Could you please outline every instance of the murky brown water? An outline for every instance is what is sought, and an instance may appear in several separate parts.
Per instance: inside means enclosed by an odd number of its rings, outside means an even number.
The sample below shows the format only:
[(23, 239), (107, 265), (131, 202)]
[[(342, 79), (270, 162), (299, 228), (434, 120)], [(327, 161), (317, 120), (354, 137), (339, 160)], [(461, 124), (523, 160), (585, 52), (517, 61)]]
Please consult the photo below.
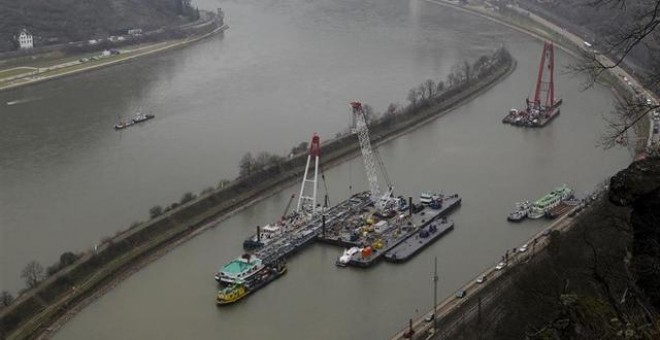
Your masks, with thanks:
[[(515, 73), (494, 88), (441, 119), (381, 147), (380, 152), (399, 193), (414, 196), (427, 189), (460, 192), (465, 204), (454, 216), (456, 229), (405, 265), (382, 264), (370, 270), (337, 269), (333, 264), (341, 250), (317, 244), (290, 261), (287, 275), (235, 307), (217, 309), (213, 301), (216, 289), (212, 272), (241, 251), (240, 243), (256, 226), (279, 216), (295, 186), (237, 215), (182, 246), (134, 276), (82, 312), (56, 336), (61, 339), (302, 338), (330, 339), (383, 338), (404, 326), (407, 318), (429, 308), (432, 296), (430, 277), (433, 256), (438, 256), (441, 275), (440, 297), (447, 295), (498, 259), (506, 248), (512, 248), (545, 226), (543, 220), (511, 225), (504, 219), (515, 200), (537, 198), (563, 182), (583, 193), (628, 163), (631, 157), (623, 150), (603, 151), (595, 146), (604, 127), (602, 116), (614, 108), (609, 90), (598, 86), (582, 93), (582, 79), (558, 73), (558, 92), (564, 99), (561, 116), (542, 130), (521, 130), (499, 123), (509, 107), (522, 105), (532, 86), (542, 43), (519, 33), (478, 18), (419, 1), (241, 1), (215, 2), (208, 0), (200, 4), (206, 8), (224, 7), (231, 29), (224, 34), (177, 51), (86, 74), (0, 94), (0, 231), (2, 274), (1, 288), (14, 291), (21, 287), (20, 270), (32, 258), (50, 265), (63, 251), (87, 249), (104, 236), (126, 228), (133, 221), (145, 219), (150, 206), (177, 201), (185, 191), (198, 191), (237, 174), (239, 160), (246, 151), (284, 153), (316, 131), (325, 139), (348, 127), (348, 102), (357, 98), (382, 111), (390, 102), (404, 103), (408, 89), (428, 78), (442, 79), (456, 62), (481, 56), (504, 42), (519, 62)], [(360, 160), (356, 159), (326, 172), (332, 202), (348, 197), (348, 187), (367, 189)], [(120, 132), (111, 129), (118, 115), (129, 115), (137, 109), (156, 114), (155, 120)], [(574, 60), (557, 50), (557, 63), (565, 65)], [(27, 98), (33, 101), (9, 106), (4, 103)]]

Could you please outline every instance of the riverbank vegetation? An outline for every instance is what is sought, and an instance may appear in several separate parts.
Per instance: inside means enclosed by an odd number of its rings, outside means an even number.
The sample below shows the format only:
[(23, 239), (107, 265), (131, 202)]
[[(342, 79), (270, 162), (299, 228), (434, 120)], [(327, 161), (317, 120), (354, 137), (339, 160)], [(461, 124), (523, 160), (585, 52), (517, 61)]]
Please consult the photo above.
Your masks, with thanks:
[[(82, 303), (96, 291), (117, 277), (118, 273), (125, 271), (157, 250), (194, 235), (203, 228), (212, 227), (221, 218), (275, 192), (303, 173), (307, 154), (308, 142), (302, 142), (291, 149), (291, 153), (285, 157), (262, 152), (255, 157), (249, 152), (239, 161), (239, 176), (232, 181), (222, 179), (215, 188), (207, 188), (199, 195), (189, 192), (184, 194), (179, 201), (163, 207), (154, 205), (149, 211), (150, 220), (146, 222), (137, 222), (113, 237), (106, 237), (93, 249), (74, 255), (81, 257), (71, 263), (69, 254), (66, 261), (61, 257), (58, 271), (47, 271), (45, 278), (37, 278), (35, 287), (23, 293), (0, 312), (2, 331), (14, 337), (30, 337), (36, 335), (66, 313), (70, 313), (72, 307)], [(473, 63), (464, 62), (454, 68), (445, 81), (427, 80), (408, 93), (409, 104), (403, 107), (394, 103), (383, 113), (372, 113), (369, 124), (373, 143), (382, 142), (418, 127), (472, 98), (495, 84), (513, 71), (515, 62), (507, 50), (503, 47), (489, 55), (479, 58)], [(325, 168), (340, 162), (347, 156), (359, 151), (359, 146), (352, 134), (345, 132), (321, 145)]]

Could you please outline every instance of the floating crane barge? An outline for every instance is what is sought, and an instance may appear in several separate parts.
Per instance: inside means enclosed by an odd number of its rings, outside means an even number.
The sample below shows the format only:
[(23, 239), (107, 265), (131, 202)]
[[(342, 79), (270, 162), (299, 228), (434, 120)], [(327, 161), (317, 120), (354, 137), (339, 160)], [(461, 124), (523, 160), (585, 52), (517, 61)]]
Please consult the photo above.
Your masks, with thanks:
[(503, 118), (502, 122), (516, 126), (527, 127), (543, 127), (553, 119), (559, 115), (560, 111), (559, 107), (562, 103), (562, 99), (555, 98), (554, 87), (554, 48), (552, 42), (545, 42), (539, 68), (533, 99), (526, 98), (526, 106), (523, 110), (511, 109), (507, 115)]
[[(379, 261), (383, 256), (387, 259), (390, 252), (402, 252), (398, 255), (394, 255), (395, 260), (400, 255), (402, 260), (404, 251), (399, 247), (405, 244), (406, 252), (406, 258), (415, 254), (433, 241), (437, 240), (447, 230), (446, 226), (454, 224), (450, 220), (438, 221), (438, 219), (445, 216), (461, 204), (461, 198), (457, 195), (444, 196), (436, 194), (438, 202), (433, 206), (421, 204), (413, 205), (408, 204), (400, 206), (392, 216), (383, 216), (377, 212), (370, 200), (367, 192), (353, 196), (349, 201), (353, 201), (355, 205), (349, 210), (340, 210), (331, 215), (318, 237), (319, 242), (340, 246), (346, 248), (359, 247), (360, 251), (352, 255), (346, 265), (358, 267), (370, 267)], [(420, 238), (426, 242), (421, 243), (416, 238), (421, 230), (432, 225), (441, 226), (443, 232), (433, 234), (434, 237)], [(406, 242), (411, 238), (417, 240), (410, 242)], [(401, 196), (398, 201), (404, 201)]]
[[(297, 208), (291, 215), (283, 216), (276, 224), (278, 232), (270, 234), (267, 240), (262, 239), (261, 229), (257, 226), (257, 233), (244, 243), (244, 247), (267, 268), (281, 267), (285, 260), (315, 241), (352, 249), (349, 256), (345, 250), (344, 256), (338, 258), (337, 264), (359, 267), (370, 267), (383, 258), (392, 262), (401, 262), (410, 258), (455, 227), (453, 222), (445, 217), (462, 203), (458, 194), (422, 193), (418, 204), (409, 196), (407, 200), (402, 196), (395, 197), (377, 151), (371, 148), (364, 112), (360, 103), (353, 101), (352, 105), (356, 127), (354, 132), (358, 135), (370, 190), (356, 194), (334, 206), (322, 208), (316, 204), (317, 185), (320, 151), (320, 141), (317, 135), (313, 136), (301, 189)], [(224, 288), (218, 298), (223, 305), (226, 301), (234, 302), (246, 295), (239, 291), (241, 286), (237, 284), (237, 288)], [(377, 166), (385, 175), (389, 189), (385, 194), (381, 194), (376, 175)], [(272, 280), (264, 280), (262, 284), (252, 286), (250, 293), (265, 286)], [(222, 277), (224, 266), (216, 276)], [(312, 164), (313, 171), (309, 171)]]

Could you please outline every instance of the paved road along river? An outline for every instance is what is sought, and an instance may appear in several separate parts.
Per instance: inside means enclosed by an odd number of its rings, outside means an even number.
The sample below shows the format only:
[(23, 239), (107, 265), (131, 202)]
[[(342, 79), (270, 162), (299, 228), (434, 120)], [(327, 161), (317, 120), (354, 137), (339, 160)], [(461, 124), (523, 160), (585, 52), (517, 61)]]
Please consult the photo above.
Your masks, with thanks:
[[(498, 259), (508, 249), (543, 228), (543, 221), (511, 225), (504, 219), (515, 200), (537, 198), (564, 182), (581, 194), (631, 161), (627, 150), (601, 150), (596, 145), (605, 125), (603, 119), (614, 107), (609, 89), (598, 86), (582, 93), (583, 79), (557, 72), (558, 93), (564, 100), (561, 117), (542, 130), (523, 130), (499, 123), (507, 109), (523, 104), (532, 89), (542, 43), (520, 33), (473, 16), (418, 0), (312, 1), (202, 1), (200, 7), (223, 7), (231, 28), (225, 33), (181, 50), (69, 78), (0, 93), (0, 238), (1, 288), (16, 291), (22, 286), (19, 271), (31, 259), (50, 265), (63, 251), (88, 249), (102, 238), (146, 217), (150, 206), (177, 201), (185, 191), (197, 191), (237, 174), (239, 160), (246, 151), (284, 153), (317, 131), (324, 139), (349, 126), (349, 101), (359, 99), (382, 111), (391, 102), (404, 103), (408, 90), (428, 78), (443, 79), (455, 63), (476, 58), (505, 43), (519, 62), (516, 71), (496, 87), (448, 115), (381, 147), (380, 152), (398, 192), (406, 196), (439, 189), (464, 195), (463, 207), (454, 215), (456, 229), (404, 266), (382, 264), (370, 270), (337, 269), (333, 264), (339, 249), (315, 245), (291, 261), (288, 275), (236, 306), (218, 310), (213, 303), (216, 287), (212, 276), (217, 267), (240, 253), (240, 243), (258, 223), (262, 225), (281, 213), (294, 186), (239, 214), (179, 248), (128, 279), (64, 327), (57, 337), (63, 339), (217, 338), (224, 335), (234, 338), (380, 338), (392, 335), (418, 310), (428, 310), (432, 297), (430, 276), (433, 256), (439, 256), (440, 296), (445, 296)], [(367, 189), (361, 161), (356, 159), (325, 172), (332, 203), (348, 196), (350, 184), (356, 190)], [(138, 109), (157, 115), (155, 120), (118, 132), (111, 128), (120, 116), (129, 116)], [(575, 60), (557, 50), (557, 64), (564, 66)]]

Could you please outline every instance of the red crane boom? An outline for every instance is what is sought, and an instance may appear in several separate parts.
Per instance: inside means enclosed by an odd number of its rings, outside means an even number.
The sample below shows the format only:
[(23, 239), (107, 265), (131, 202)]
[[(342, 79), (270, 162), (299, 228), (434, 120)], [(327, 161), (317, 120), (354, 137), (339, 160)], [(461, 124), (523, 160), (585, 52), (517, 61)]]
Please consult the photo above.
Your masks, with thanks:
[[(536, 108), (543, 107), (550, 107), (555, 103), (554, 90), (554, 50), (552, 42), (545, 42), (544, 44), (542, 57), (540, 62), (533, 103)], [(547, 66), (545, 65), (547, 60)]]

